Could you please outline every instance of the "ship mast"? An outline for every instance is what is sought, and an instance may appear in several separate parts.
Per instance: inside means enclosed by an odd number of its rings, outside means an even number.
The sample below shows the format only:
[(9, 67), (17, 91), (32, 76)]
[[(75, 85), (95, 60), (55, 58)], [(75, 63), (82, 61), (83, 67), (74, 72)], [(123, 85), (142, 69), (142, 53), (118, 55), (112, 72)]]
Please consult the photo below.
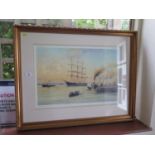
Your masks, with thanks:
[(80, 62), (77, 58), (76, 63), (72, 63), (76, 61), (73, 61), (73, 57), (71, 57), (69, 67), (70, 65), (70, 71), (69, 69), (70, 76), (70, 80), (73, 81), (73, 80), (77, 82), (81, 82), (87, 78), (86, 75), (85, 70), (84, 63), (81, 62), (81, 65)]

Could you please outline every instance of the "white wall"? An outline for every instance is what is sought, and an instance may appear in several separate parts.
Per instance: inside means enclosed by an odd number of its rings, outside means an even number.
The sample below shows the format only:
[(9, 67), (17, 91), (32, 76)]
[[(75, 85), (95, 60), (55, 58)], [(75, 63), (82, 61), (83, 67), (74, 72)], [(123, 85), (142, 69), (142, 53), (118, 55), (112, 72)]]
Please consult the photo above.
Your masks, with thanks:
[(144, 20), (143, 23), (141, 39), (140, 44), (140, 50), (138, 56), (138, 68), (137, 87), (137, 95), (136, 110), (136, 114), (137, 118), (138, 118), (147, 125), (148, 125), (154, 128), (155, 130), (155, 20)]

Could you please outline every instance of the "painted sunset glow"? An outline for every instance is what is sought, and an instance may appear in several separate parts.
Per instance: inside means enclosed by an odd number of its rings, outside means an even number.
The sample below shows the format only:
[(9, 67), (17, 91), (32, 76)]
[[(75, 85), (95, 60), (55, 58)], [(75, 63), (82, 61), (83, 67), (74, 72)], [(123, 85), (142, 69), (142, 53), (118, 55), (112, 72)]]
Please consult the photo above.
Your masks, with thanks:
[[(117, 48), (103, 47), (92, 48), (90, 47), (73, 47), (65, 46), (67, 47), (45, 46), (37, 46), (35, 47), (37, 70), (38, 96), (39, 105), (47, 104), (66, 103), (90, 102), (99, 101), (116, 101), (117, 91), (116, 85), (117, 83)], [(98, 96), (101, 95), (101, 97)]]

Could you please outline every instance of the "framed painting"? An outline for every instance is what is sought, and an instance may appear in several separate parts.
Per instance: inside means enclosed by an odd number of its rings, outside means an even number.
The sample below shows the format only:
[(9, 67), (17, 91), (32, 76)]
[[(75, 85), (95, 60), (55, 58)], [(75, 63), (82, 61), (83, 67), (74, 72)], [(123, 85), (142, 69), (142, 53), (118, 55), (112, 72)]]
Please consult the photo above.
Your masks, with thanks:
[(15, 61), (16, 83), (17, 120), (17, 126), (19, 130), (25, 130), (46, 128), (72, 126), (94, 124), (125, 121), (130, 121), (135, 119), (135, 105), (136, 83), (136, 47), (137, 33), (129, 31), (111, 31), (87, 29), (63, 28), (49, 28), (25, 26), (14, 26), (15, 38)]

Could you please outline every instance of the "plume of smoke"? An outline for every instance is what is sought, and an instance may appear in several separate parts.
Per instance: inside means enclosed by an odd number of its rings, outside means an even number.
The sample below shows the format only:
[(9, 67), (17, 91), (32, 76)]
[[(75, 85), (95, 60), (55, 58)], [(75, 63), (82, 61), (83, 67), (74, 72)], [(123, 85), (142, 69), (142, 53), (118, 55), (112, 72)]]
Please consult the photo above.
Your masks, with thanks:
[(101, 69), (96, 70), (94, 76), (94, 82), (96, 78), (97, 77), (102, 73), (103, 73), (105, 69), (103, 68), (99, 68)]

